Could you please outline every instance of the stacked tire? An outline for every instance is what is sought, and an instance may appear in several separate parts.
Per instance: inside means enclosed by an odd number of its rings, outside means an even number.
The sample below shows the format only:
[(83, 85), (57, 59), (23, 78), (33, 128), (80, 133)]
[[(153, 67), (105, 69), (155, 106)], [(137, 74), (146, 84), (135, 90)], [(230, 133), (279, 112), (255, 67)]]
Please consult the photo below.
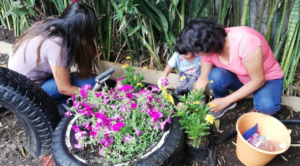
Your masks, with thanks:
[(0, 106), (2, 110), (6, 109), (10, 111), (16, 115), (22, 124), (24, 128), (26, 135), (24, 146), (27, 151), (35, 158), (41, 155), (47, 154), (51, 148), (52, 134), (53, 130), (57, 125), (60, 120), (60, 115), (57, 108), (55, 103), (43, 89), (25, 76), (13, 71), (6, 68), (0, 67)]

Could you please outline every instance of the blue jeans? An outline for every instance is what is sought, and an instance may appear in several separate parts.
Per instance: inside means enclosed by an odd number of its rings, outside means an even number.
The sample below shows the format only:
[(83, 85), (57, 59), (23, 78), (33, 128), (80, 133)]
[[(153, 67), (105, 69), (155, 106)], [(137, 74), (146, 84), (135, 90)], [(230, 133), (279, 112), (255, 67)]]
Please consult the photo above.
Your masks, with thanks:
[[(183, 92), (188, 90), (191, 91), (193, 90), (194, 86), (194, 85), (196, 82), (199, 76), (200, 75), (191, 75), (183, 73), (185, 72), (180, 72), (179, 75), (179, 83), (175, 90), (178, 95), (179, 95)], [(182, 77), (184, 77), (186, 78), (181, 80)]]
[[(283, 88), (283, 78), (281, 79), (277, 79), (273, 80), (265, 81), (265, 84), (259, 89), (254, 92), (253, 91), (254, 99), (254, 109), (265, 114), (272, 115), (276, 114), (280, 109), (281, 107), (281, 96)], [(239, 81), (238, 77), (233, 73), (225, 69), (221, 68), (213, 68), (209, 75), (209, 83), (211, 79), (214, 82), (209, 84), (210, 87), (213, 92), (215, 98), (219, 98), (224, 97), (229, 95), (229, 91), (228, 89), (236, 91), (244, 85), (243, 83)]]
[[(54, 101), (62, 103), (66, 102), (67, 99), (71, 97), (69, 96), (67, 96), (60, 93), (55, 82), (55, 79), (52, 77), (51, 77), (45, 81), (41, 86), (41, 88), (45, 90), (46, 92)], [(96, 75), (94, 75), (94, 77), (86, 79), (80, 79), (78, 74), (77, 76), (76, 73), (72, 73), (70, 74), (71, 78), (71, 84), (75, 86), (81, 87), (85, 84), (89, 84), (93, 87), (95, 84), (95, 79)]]

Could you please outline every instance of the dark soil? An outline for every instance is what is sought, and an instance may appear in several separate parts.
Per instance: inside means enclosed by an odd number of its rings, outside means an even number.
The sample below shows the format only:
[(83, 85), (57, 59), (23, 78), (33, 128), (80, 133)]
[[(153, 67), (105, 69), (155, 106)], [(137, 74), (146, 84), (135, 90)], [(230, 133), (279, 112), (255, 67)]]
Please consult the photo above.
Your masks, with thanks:
[(23, 146), (23, 144), (25, 140), (25, 133), (24, 128), (23, 128), (21, 123), (15, 115), (9, 111), (3, 108), (0, 108), (0, 161), (1, 161), (0, 165), (5, 166), (49, 166), (53, 165), (53, 162), (51, 158), (51, 155), (40, 157), (35, 159), (28, 153), (26, 151)]
[(6, 29), (2, 26), (0, 26), (0, 41), (4, 41), (4, 42), (13, 44), (16, 40), (18, 37), (14, 36), (14, 34), (13, 30), (10, 30)]
[[(245, 99), (237, 102), (239, 103), (236, 108), (228, 112), (222, 117), (220, 119), (221, 124), (219, 129), (222, 133), (217, 131), (214, 125), (212, 134), (215, 141), (223, 135), (235, 129), (237, 119), (243, 114), (246, 113), (253, 108), (253, 104), (252, 99)], [(217, 162), (216, 160), (217, 165), (224, 165), (241, 166), (243, 165), (239, 160), (236, 155), (236, 145), (235, 145), (237, 138), (235, 135), (234, 137), (227, 140), (216, 146), (217, 156)], [(281, 154), (274, 158), (271, 162), (266, 165), (268, 166), (293, 166), (300, 165), (300, 147), (290, 147), (285, 153)], [(282, 106), (281, 110), (274, 116), (278, 119), (300, 119), (300, 112), (293, 111), (293, 109), (286, 106)], [(300, 144), (300, 125), (286, 125), (288, 129), (292, 130), (291, 136), (292, 144)]]

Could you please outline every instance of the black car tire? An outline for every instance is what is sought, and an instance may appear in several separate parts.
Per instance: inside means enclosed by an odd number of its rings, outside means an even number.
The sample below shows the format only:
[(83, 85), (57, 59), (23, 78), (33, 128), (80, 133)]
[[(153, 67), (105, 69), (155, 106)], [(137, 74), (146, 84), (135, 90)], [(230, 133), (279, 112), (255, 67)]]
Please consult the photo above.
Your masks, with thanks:
[(16, 115), (20, 121), (24, 128), (26, 135), (24, 146), (27, 152), (28, 152), (35, 158), (39, 156), (47, 154), (51, 148), (52, 133), (54, 129), (60, 120), (60, 116), (57, 108), (54, 102), (44, 90), (42, 90), (40, 86), (36, 84), (25, 76), (7, 68), (0, 67), (0, 104), (1, 110), (6, 109), (10, 111)]

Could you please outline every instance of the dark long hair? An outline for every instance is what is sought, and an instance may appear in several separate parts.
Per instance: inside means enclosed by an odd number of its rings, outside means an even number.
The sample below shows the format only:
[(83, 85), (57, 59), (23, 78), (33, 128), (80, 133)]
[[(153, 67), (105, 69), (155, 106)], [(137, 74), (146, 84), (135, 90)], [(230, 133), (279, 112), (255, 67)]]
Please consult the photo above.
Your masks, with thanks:
[(185, 54), (189, 52), (193, 52), (193, 53), (197, 52), (212, 53), (222, 53), (224, 48), (225, 40), (227, 34), (224, 28), (220, 25), (214, 22), (207, 19), (201, 19), (197, 18), (190, 21), (180, 34), (176, 41), (174, 48), (175, 51), (179, 52), (179, 54)]
[(98, 24), (97, 18), (93, 9), (87, 5), (81, 2), (77, 2), (68, 6), (60, 16), (55, 16), (49, 17), (32, 25), (13, 45), (13, 53), (18, 49), (21, 44), (27, 44), (34, 37), (39, 35), (44, 37), (39, 44), (37, 51), (38, 57), (37, 55), (36, 64), (38, 64), (40, 57), (40, 51), (42, 43), (47, 39), (59, 36), (62, 38), (62, 47), (67, 49), (68, 53), (67, 60), (67, 67), (70, 68), (73, 64), (77, 64), (77, 68), (80, 73), (81, 78), (93, 77), (93, 72), (97, 66), (97, 65), (93, 63), (97, 57), (97, 53), (95, 44), (93, 39), (96, 36)]

